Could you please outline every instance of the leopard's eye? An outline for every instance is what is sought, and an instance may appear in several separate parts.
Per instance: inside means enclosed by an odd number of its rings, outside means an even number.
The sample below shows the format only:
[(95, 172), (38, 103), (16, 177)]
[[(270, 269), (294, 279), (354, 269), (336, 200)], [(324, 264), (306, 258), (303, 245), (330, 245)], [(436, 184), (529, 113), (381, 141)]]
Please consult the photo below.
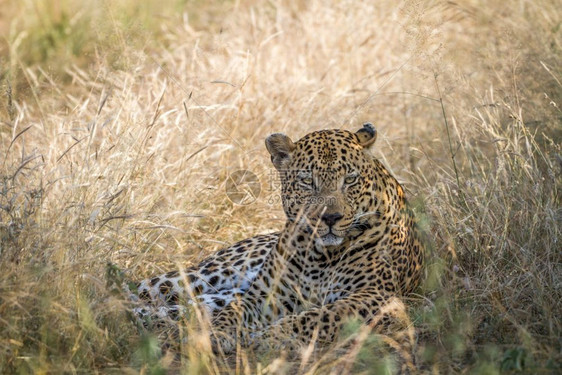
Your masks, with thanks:
[(353, 184), (357, 179), (357, 175), (347, 175), (344, 180), (345, 184)]
[(306, 185), (311, 185), (313, 184), (313, 180), (312, 177), (303, 177), (305, 178), (301, 178), (301, 182)]

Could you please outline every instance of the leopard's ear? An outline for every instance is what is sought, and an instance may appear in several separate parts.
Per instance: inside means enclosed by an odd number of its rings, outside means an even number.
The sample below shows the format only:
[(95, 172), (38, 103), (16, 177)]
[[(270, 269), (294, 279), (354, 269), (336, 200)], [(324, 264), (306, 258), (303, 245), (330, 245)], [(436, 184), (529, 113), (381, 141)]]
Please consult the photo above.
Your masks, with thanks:
[(265, 142), (267, 149), (271, 155), (271, 160), (275, 167), (279, 170), (283, 169), (287, 167), (291, 160), (291, 154), (296, 146), (290, 138), (284, 134), (280, 133), (275, 133), (270, 135), (266, 138)]
[(364, 123), (362, 128), (358, 130), (355, 134), (358, 140), (358, 143), (365, 148), (367, 148), (373, 144), (376, 140), (377, 136), (377, 132), (373, 124), (366, 122), (368, 123)]

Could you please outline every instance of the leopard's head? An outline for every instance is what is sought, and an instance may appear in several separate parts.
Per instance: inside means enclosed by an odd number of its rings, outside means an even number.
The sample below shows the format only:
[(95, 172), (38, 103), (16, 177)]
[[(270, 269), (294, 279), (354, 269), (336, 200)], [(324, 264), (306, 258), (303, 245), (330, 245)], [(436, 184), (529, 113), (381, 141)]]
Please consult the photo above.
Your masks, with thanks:
[(343, 242), (353, 228), (361, 223), (364, 216), (375, 211), (378, 203), (377, 190), (382, 191), (383, 187), (377, 185), (375, 167), (372, 156), (366, 151), (375, 142), (377, 133), (373, 125), (367, 122), (362, 128), (355, 132), (344, 130), (325, 130), (313, 132), (294, 142), (284, 134), (278, 133), (270, 135), (265, 142), (273, 164), (280, 174), (283, 206), (288, 219), (304, 225), (307, 231), (314, 234), (316, 243), (325, 246), (338, 246)]

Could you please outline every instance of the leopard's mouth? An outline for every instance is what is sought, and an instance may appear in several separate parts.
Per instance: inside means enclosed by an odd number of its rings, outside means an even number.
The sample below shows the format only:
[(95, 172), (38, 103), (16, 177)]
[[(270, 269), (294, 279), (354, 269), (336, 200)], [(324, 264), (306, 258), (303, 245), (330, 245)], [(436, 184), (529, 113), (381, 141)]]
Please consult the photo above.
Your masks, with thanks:
[(343, 242), (344, 238), (336, 235), (332, 233), (329, 233), (325, 235), (318, 238), (318, 240), (322, 246), (337, 246), (341, 244)]

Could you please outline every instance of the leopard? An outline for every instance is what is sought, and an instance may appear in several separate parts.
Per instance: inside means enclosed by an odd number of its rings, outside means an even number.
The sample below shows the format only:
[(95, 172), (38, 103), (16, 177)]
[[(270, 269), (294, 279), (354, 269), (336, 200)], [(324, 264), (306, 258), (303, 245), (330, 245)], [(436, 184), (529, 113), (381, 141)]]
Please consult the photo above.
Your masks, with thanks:
[(325, 347), (336, 341), (346, 323), (354, 318), (377, 333), (403, 332), (391, 341), (399, 349), (405, 372), (414, 370), (414, 336), (404, 299), (419, 286), (423, 271), (424, 248), (416, 218), (406, 199), (404, 188), (372, 151), (378, 133), (372, 123), (366, 123), (356, 131), (333, 129), (313, 131), (296, 141), (282, 133), (271, 134), (264, 141), (280, 180), (281, 200), (286, 219), (282, 230), (245, 239), (213, 254), (195, 266), (173, 271), (141, 281), (131, 297), (136, 302), (135, 313), (141, 321), (164, 319), (178, 321), (190, 306), (202, 307), (208, 314), (212, 329), (211, 342), (214, 352), (226, 354), (236, 351), (238, 346), (295, 350), (308, 346)]

